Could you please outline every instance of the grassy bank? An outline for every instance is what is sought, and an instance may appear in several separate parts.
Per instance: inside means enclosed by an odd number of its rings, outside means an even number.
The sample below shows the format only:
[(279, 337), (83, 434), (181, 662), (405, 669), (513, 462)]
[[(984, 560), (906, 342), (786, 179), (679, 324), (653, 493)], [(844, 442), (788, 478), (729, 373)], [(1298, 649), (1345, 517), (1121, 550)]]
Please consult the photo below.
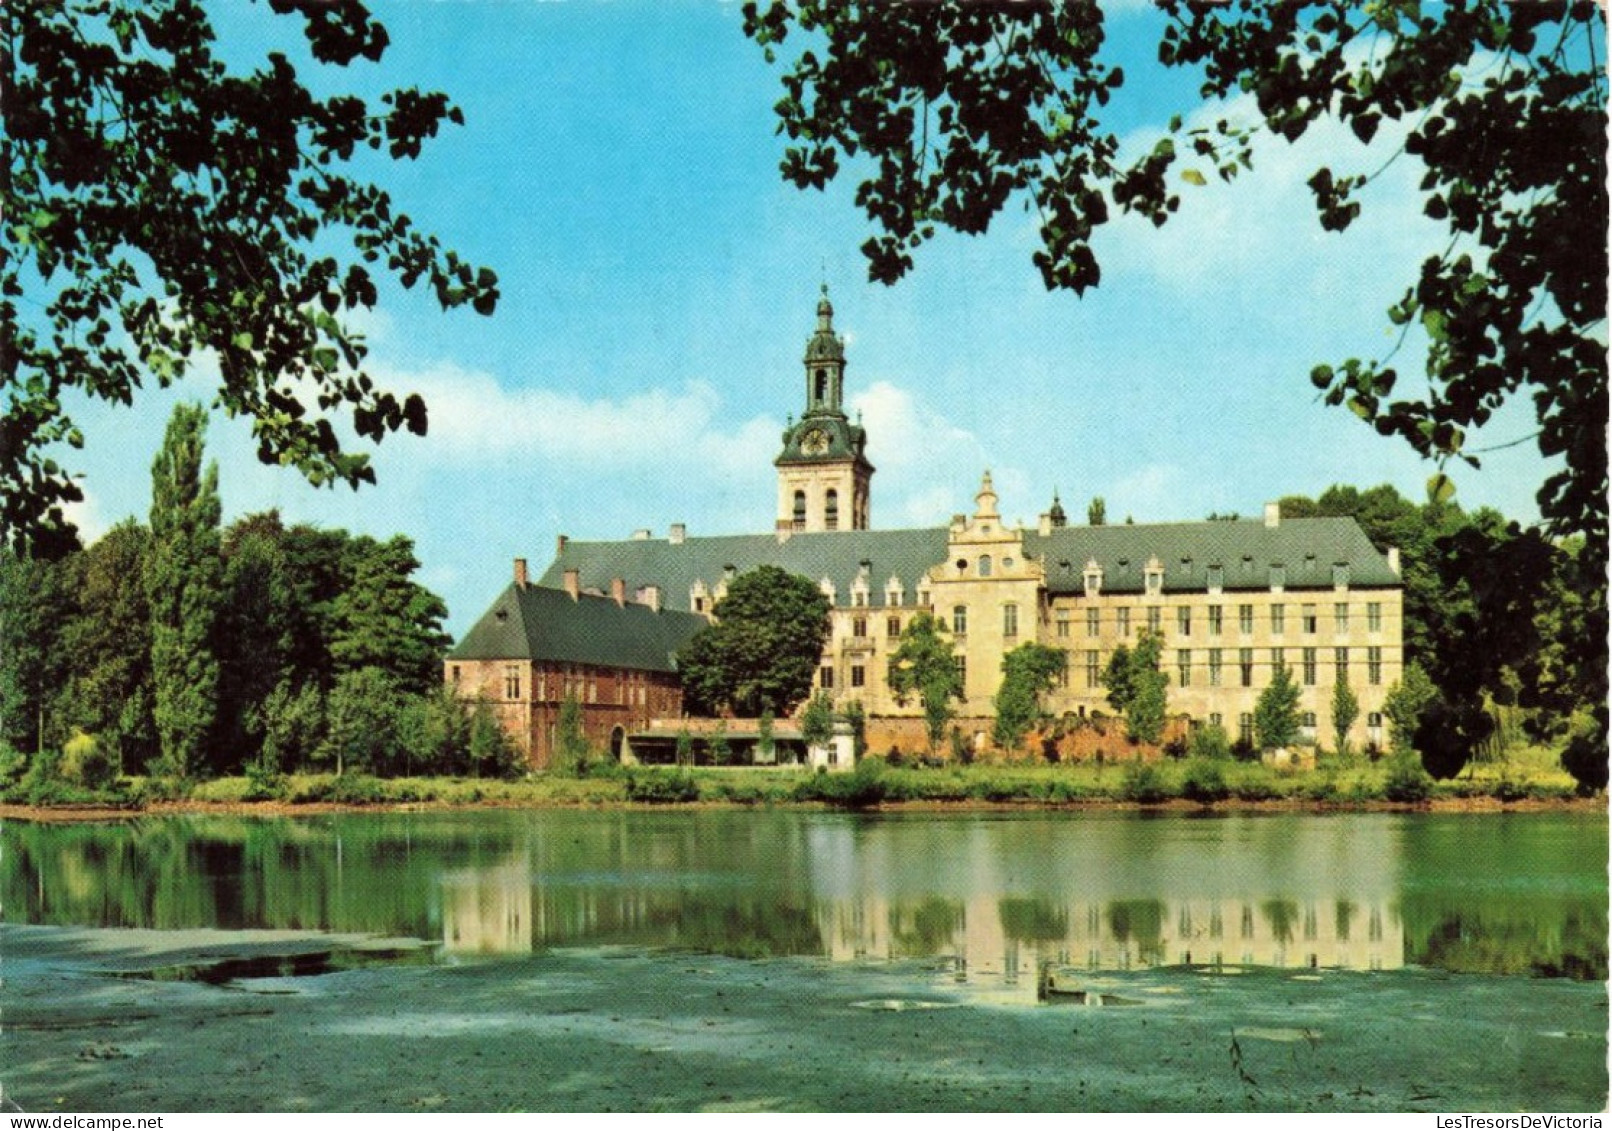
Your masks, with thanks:
[(181, 787), (151, 779), (123, 778), (100, 790), (63, 786), (42, 791), (12, 788), (0, 800), (39, 811), (106, 807), (129, 811), (255, 806), (271, 811), (321, 806), (357, 807), (410, 805), (546, 807), (708, 804), (745, 805), (820, 804), (844, 809), (898, 805), (1164, 805), (1208, 807), (1272, 806), (1361, 808), (1397, 805), (1474, 806), (1565, 803), (1575, 798), (1574, 783), (1565, 772), (1539, 764), (1479, 765), (1453, 780), (1435, 782), (1410, 765), (1388, 761), (1325, 763), (1313, 770), (1283, 770), (1257, 763), (1193, 760), (1097, 765), (985, 764), (932, 767), (890, 766), (880, 758), (865, 758), (854, 773), (828, 774), (797, 768), (609, 768), (581, 778), (547, 774), (515, 780), (442, 778), (379, 778), (358, 774), (287, 775), (268, 780), (242, 777), (222, 778)]

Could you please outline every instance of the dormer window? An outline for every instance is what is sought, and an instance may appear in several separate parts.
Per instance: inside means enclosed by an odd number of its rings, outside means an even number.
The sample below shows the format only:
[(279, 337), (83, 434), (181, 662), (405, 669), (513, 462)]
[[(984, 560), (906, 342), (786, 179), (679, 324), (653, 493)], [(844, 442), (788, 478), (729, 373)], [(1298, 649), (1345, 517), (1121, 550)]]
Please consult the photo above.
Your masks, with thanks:
[(825, 577), (820, 580), (819, 585), (820, 590), (828, 600), (831, 606), (837, 604), (837, 594), (835, 585), (829, 578)]
[(1147, 564), (1144, 571), (1145, 592), (1150, 596), (1156, 596), (1162, 592), (1163, 574), (1162, 563), (1156, 558), (1152, 558)]
[(1349, 584), (1349, 567), (1347, 563), (1336, 563), (1333, 567), (1333, 582), (1334, 588), (1340, 590), (1347, 589)]
[(1270, 588), (1272, 592), (1282, 592), (1285, 587), (1285, 566), (1281, 564), (1272, 564), (1270, 568)]
[(886, 593), (886, 605), (892, 607), (901, 607), (904, 602), (904, 587), (898, 578), (892, 577), (887, 584)]
[(1207, 571), (1207, 584), (1209, 592), (1213, 594), (1221, 594), (1224, 584), (1224, 568), (1219, 565), (1210, 565)]
[(1103, 571), (1094, 559), (1087, 563), (1083, 574), (1084, 588), (1084, 593), (1087, 598), (1095, 598), (1101, 594), (1103, 575)]

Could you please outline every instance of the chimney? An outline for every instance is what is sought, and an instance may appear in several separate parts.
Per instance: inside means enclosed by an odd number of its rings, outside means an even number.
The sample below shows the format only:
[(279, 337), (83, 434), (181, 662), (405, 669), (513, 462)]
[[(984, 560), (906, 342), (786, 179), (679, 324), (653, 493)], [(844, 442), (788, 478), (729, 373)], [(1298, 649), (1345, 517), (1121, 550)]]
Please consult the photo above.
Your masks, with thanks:
[(634, 541), (648, 541), (652, 537), (650, 529), (646, 528), (641, 528), (633, 531), (631, 538)]
[(526, 589), (528, 585), (528, 564), (526, 558), (514, 558), (514, 583), (517, 589), (522, 590)]
[(1389, 568), (1397, 575), (1401, 575), (1401, 568), (1400, 551), (1398, 547), (1389, 547), (1387, 550), (1387, 557)]
[(580, 574), (578, 569), (572, 568), (564, 570), (563, 577), (563, 586), (565, 591), (574, 601), (579, 599), (580, 593)]
[(673, 545), (682, 545), (686, 538), (686, 525), (683, 523), (674, 523), (670, 527), (668, 542)]
[(1264, 524), (1267, 529), (1276, 529), (1280, 522), (1280, 502), (1269, 502), (1264, 505)]
[(656, 585), (647, 585), (639, 588), (636, 593), (636, 602), (649, 607), (652, 611), (659, 612), (661, 608), (660, 588)]
[(624, 579), (619, 577), (614, 577), (611, 581), (611, 595), (618, 607), (624, 607), (626, 600), (626, 584)]
[(1038, 517), (1038, 534), (1043, 537), (1049, 536), (1053, 528), (1052, 518), (1050, 512), (1043, 512)]
[(560, 534), (557, 538), (556, 555), (561, 555), (565, 552), (568, 542), (568, 536), (564, 534)]

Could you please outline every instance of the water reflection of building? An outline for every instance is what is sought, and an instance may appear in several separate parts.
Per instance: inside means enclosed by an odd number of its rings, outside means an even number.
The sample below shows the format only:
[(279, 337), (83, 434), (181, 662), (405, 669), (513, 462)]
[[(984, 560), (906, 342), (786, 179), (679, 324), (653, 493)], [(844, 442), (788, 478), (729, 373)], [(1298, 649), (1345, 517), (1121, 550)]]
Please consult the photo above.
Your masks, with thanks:
[(1020, 982), (1046, 962), (1103, 971), (1174, 965), (1220, 965), (1371, 970), (1398, 968), (1404, 964), (1404, 928), (1389, 899), (1314, 893), (1304, 896), (1145, 899), (1006, 896), (983, 890), (958, 898), (940, 894), (894, 899), (875, 891), (824, 899), (805, 892), (767, 896), (744, 890), (709, 891), (656, 883), (597, 886), (535, 881), (520, 860), (512, 860), (490, 869), (458, 871), (444, 877), (442, 895), (444, 946), (457, 953), (526, 953), (548, 946), (611, 945), (687, 946), (739, 954), (819, 955), (838, 961), (949, 957), (971, 973)]
[(1038, 969), (1042, 961), (1103, 971), (1167, 965), (1223, 965), (1370, 970), (1398, 968), (1404, 964), (1404, 931), (1394, 906), (1386, 900), (1365, 902), (1331, 897), (1247, 899), (1059, 901), (982, 895), (962, 902), (937, 898), (900, 902), (872, 899), (818, 906), (826, 954), (837, 961), (863, 958), (954, 957), (970, 971), (1000, 974), (1011, 980)]

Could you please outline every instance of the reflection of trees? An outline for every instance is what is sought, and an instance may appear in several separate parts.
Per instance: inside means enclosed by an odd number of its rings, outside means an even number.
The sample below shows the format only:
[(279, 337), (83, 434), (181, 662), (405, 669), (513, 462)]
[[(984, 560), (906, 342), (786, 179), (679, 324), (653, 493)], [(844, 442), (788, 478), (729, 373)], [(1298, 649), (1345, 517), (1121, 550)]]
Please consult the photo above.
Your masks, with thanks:
[(896, 954), (908, 957), (925, 957), (935, 955), (948, 947), (956, 933), (963, 927), (966, 918), (962, 902), (932, 896), (919, 903), (908, 914), (900, 907), (893, 907), (889, 915), (892, 948)]
[(1292, 941), (1294, 934), (1294, 923), (1298, 920), (1299, 912), (1297, 904), (1290, 900), (1272, 899), (1261, 904), (1262, 913), (1271, 927), (1272, 935), (1278, 942), (1285, 943)]
[(1351, 937), (1352, 925), (1357, 909), (1354, 903), (1348, 900), (1337, 900), (1335, 906), (1335, 937), (1341, 941), (1348, 941)]
[(1608, 978), (1607, 919), (1606, 912), (1560, 911), (1535, 919), (1538, 910), (1524, 906), (1512, 908), (1489, 907), (1448, 912), (1412, 923), (1407, 916), (1407, 947), (1410, 962), (1456, 972), (1569, 977), (1589, 981), (1604, 981)]
[(999, 901), (999, 914), (1004, 933), (1008, 938), (1028, 943), (1064, 941), (1068, 934), (1068, 915), (1065, 909), (1056, 907), (1047, 900), (1018, 897), (1006, 897)]
[(1156, 900), (1111, 901), (1106, 911), (1112, 937), (1122, 944), (1133, 939), (1137, 943), (1139, 956), (1145, 962), (1158, 961), (1166, 913), (1165, 904)]

